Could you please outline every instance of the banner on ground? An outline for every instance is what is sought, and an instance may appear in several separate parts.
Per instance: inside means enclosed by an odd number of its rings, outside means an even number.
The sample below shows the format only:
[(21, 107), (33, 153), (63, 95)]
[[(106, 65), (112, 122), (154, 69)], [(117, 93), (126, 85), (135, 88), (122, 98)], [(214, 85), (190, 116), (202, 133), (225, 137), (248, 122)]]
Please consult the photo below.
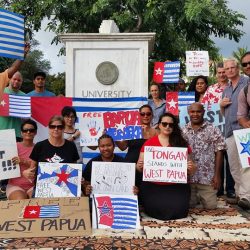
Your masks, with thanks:
[(55, 163), (51, 163), (39, 162), (38, 165), (38, 172), (35, 193), (35, 197), (38, 198), (62, 197), (81, 197), (81, 188), (82, 168), (82, 164)]
[(174, 183), (187, 183), (187, 148), (169, 147), (164, 147), (146, 146), (144, 152), (144, 158), (143, 177), (143, 181), (165, 182)]
[(153, 81), (157, 83), (178, 83), (179, 79), (180, 71), (180, 61), (176, 61), (172, 62), (170, 61), (166, 61), (168, 62), (155, 62), (154, 65)]
[(250, 167), (250, 128), (246, 128), (248, 129), (242, 129), (233, 131), (234, 136), (237, 147), (238, 152), (242, 167), (245, 168), (246, 168)]
[(10, 129), (6, 130), (0, 130), (0, 180), (9, 179), (13, 178), (20, 177), (20, 168), (19, 164), (13, 165), (12, 160), (12, 158), (18, 156), (16, 141), (15, 130), (13, 129)]
[(140, 227), (138, 203), (137, 196), (133, 195), (109, 195), (97, 194), (93, 196), (92, 205), (92, 222), (93, 228), (101, 229), (105, 228), (118, 229), (137, 229)]
[(180, 107), (185, 107), (195, 102), (195, 92), (166, 92), (166, 111), (171, 113), (177, 116), (179, 115), (179, 111)]
[(135, 163), (111, 162), (101, 162), (95, 161), (97, 162), (92, 162), (91, 185), (93, 188), (92, 194), (116, 194), (123, 195), (127, 194), (133, 195), (133, 187), (135, 184)]
[[(222, 114), (221, 115), (219, 103), (215, 104), (204, 105), (205, 112), (204, 116), (204, 120), (209, 122), (213, 124), (215, 126), (219, 128), (222, 133), (224, 133), (225, 129), (225, 121), (224, 117)], [(180, 107), (179, 110), (179, 119), (180, 127), (184, 127), (190, 120), (188, 113), (187, 107)]]
[[(80, 198), (46, 198), (18, 200), (6, 201), (0, 201), (0, 214), (5, 216), (0, 216), (0, 238), (27, 238), (36, 236), (37, 237), (64, 237), (87, 236), (91, 235), (91, 228), (89, 206), (89, 202), (87, 197)], [(41, 216), (41, 208), (44, 215), (45, 215), (44, 209), (47, 205), (48, 210), (54, 210), (54, 213), (59, 210), (59, 217), (45, 217)]]
[(198, 76), (200, 75), (209, 76), (209, 58), (208, 51), (186, 51), (186, 75), (189, 76)]
[(0, 55), (1, 57), (5, 57), (23, 60), (24, 58), (24, 18), (22, 15), (18, 14), (2, 9), (0, 9)]

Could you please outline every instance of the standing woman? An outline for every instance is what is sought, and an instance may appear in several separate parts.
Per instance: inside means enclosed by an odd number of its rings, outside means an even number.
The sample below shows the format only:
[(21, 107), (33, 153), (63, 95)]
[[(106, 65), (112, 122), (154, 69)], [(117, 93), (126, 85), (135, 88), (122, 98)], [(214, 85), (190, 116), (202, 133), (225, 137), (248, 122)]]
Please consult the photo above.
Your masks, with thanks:
[(63, 131), (65, 127), (65, 123), (63, 117), (55, 115), (51, 118), (48, 125), (49, 129), (49, 138), (43, 141), (37, 143), (34, 147), (30, 156), (32, 160), (31, 167), (29, 170), (29, 178), (31, 179), (36, 177), (37, 171), (37, 167), (39, 162), (62, 163), (76, 163), (79, 157), (76, 146), (73, 142), (64, 139), (63, 135)]
[[(157, 129), (151, 127), (151, 123), (153, 118), (153, 111), (151, 107), (147, 103), (139, 108), (140, 118), (142, 129), (142, 139), (136, 139), (124, 141), (117, 141), (116, 144), (119, 148), (119, 149), (123, 151), (127, 149), (128, 149), (128, 151), (125, 157), (125, 162), (137, 163), (137, 162), (139, 158), (140, 151), (143, 145), (146, 141), (147, 140), (158, 134), (158, 130), (155, 130)], [(136, 177), (136, 186), (140, 186), (141, 179), (142, 177), (141, 173), (137, 172)]]
[[(169, 220), (183, 218), (187, 216), (188, 214), (190, 195), (190, 185), (188, 184), (165, 183), (161, 182), (154, 182), (142, 181), (140, 189), (142, 204), (144, 208), (146, 213), (150, 216), (157, 219), (164, 220)], [(186, 141), (183, 137), (181, 130), (178, 125), (178, 121), (176, 117), (170, 113), (166, 113), (161, 116), (159, 120), (159, 124), (160, 134), (146, 141), (142, 148), (137, 165), (137, 170), (143, 172), (144, 150), (145, 146), (175, 147), (187, 147), (189, 152), (190, 150)], [(196, 170), (195, 166), (191, 160), (188, 160), (188, 165), (187, 174), (193, 174)]]
[(65, 124), (64, 133), (64, 138), (70, 141), (73, 141), (75, 144), (77, 148), (79, 156), (80, 157), (77, 163), (81, 163), (83, 162), (82, 155), (82, 148), (80, 145), (80, 132), (79, 130), (75, 128), (75, 123), (77, 119), (77, 117), (76, 112), (74, 108), (69, 106), (66, 106), (62, 109), (61, 114), (63, 116)]
[(165, 113), (166, 109), (166, 102), (165, 100), (160, 98), (160, 89), (159, 84), (154, 83), (150, 85), (150, 93), (152, 97), (153, 98), (148, 100), (148, 104), (149, 104), (153, 111), (153, 114), (152, 125), (155, 129), (158, 125), (159, 117), (163, 114)]
[(8, 184), (6, 188), (6, 195), (9, 200), (19, 200), (31, 198), (33, 190), (34, 184), (34, 180), (30, 180), (27, 174), (27, 169), (29, 169), (31, 165), (31, 160), (29, 157), (33, 149), (34, 145), (33, 141), (37, 131), (37, 124), (33, 120), (29, 119), (22, 122), (21, 127), (21, 135), (23, 139), (22, 142), (17, 142), (17, 147), (18, 155), (12, 159), (13, 164), (19, 164), (20, 166), (21, 177), (9, 179)]
[(189, 87), (188, 91), (194, 91), (195, 93), (195, 102), (202, 102), (202, 100), (208, 87), (208, 78), (205, 76), (201, 75), (196, 77), (192, 80), (192, 81)]

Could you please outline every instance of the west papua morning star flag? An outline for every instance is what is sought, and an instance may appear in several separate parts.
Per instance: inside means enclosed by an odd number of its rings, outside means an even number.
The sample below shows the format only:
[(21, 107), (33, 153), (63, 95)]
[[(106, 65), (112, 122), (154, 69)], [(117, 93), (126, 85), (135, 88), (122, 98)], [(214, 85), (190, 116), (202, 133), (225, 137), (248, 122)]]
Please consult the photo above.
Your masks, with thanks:
[(93, 228), (102, 228), (125, 229), (135, 229), (140, 227), (139, 219), (139, 215), (138, 204), (137, 196), (131, 195), (95, 195), (92, 202), (93, 208), (92, 218), (93, 224)]
[(179, 112), (179, 107), (186, 106), (190, 105), (190, 104), (195, 102), (195, 93), (193, 92), (166, 92), (166, 110), (174, 115), (178, 116)]
[(25, 118), (30, 118), (31, 116), (31, 97), (29, 97), (21, 95), (14, 95), (4, 94), (3, 97), (2, 101), (0, 103), (0, 116), (7, 116)]
[(180, 67), (180, 61), (176, 61), (174, 62), (155, 62), (154, 66), (154, 70), (153, 77), (154, 82), (159, 83), (176, 83), (179, 81)]
[(42, 206), (37, 205), (33, 206), (26, 206), (24, 207), (23, 218), (58, 218), (60, 215), (60, 209), (59, 205), (46, 205)]
[(0, 9), (0, 56), (5, 57), (18, 59), (23, 60), (24, 58), (24, 18), (22, 15), (18, 14), (2, 9)]

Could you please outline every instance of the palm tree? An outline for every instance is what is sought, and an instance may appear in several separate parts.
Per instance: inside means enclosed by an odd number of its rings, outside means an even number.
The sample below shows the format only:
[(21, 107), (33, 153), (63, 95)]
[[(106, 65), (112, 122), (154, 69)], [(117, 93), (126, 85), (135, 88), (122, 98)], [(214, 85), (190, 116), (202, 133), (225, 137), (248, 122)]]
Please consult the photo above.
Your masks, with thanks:
[(238, 46), (237, 51), (233, 51), (232, 56), (236, 59), (239, 64), (240, 64), (241, 60), (241, 58), (248, 50), (248, 48), (246, 47), (239, 47)]

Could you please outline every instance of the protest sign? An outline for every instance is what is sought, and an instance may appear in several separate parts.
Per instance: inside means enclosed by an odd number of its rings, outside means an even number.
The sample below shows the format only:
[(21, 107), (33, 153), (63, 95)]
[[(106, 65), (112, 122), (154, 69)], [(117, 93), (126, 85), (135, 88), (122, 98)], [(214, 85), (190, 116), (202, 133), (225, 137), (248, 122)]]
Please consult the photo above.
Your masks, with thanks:
[(91, 181), (91, 185), (93, 189), (92, 193), (97, 194), (133, 194), (133, 187), (135, 184), (135, 163), (111, 162), (103, 162), (94, 161), (92, 164)]
[(238, 152), (242, 167), (245, 168), (250, 167), (250, 128), (245, 129), (235, 130), (233, 132), (235, 140), (237, 147)]
[[(213, 124), (214, 126), (219, 128), (222, 133), (224, 133), (225, 129), (225, 119), (223, 115), (222, 115), (220, 111), (220, 107), (218, 103), (216, 104), (210, 104), (209, 106), (205, 105), (204, 106), (205, 112), (204, 116), (204, 120), (209, 122)], [(188, 113), (187, 107), (179, 107), (179, 115), (180, 127), (184, 127), (190, 120)]]
[(137, 196), (131, 195), (106, 195), (100, 194), (93, 196), (92, 205), (92, 222), (93, 228), (97, 228), (126, 229), (136, 229), (140, 227), (139, 214), (138, 203)]
[[(91, 228), (89, 206), (88, 198), (84, 197), (85, 198), (49, 198), (45, 199), (41, 198), (37, 199), (13, 200), (9, 201), (0, 201), (0, 214), (5, 216), (0, 216), (0, 238), (9, 239), (7, 238), (42, 237), (70, 236), (68, 237), (77, 236), (87, 236), (91, 235)], [(59, 218), (37, 218), (33, 217), (25, 218), (24, 214), (24, 210), (27, 206), (31, 207), (44, 206), (59, 206)], [(31, 214), (35, 214), (35, 209), (30, 211)]]
[(7, 130), (0, 130), (0, 143), (1, 141), (0, 148), (0, 180), (9, 179), (13, 178), (20, 177), (20, 168), (18, 164), (14, 165), (13, 166), (12, 159), (12, 158), (18, 156), (16, 141), (15, 130), (13, 129), (9, 129)]
[(39, 198), (60, 197), (80, 197), (81, 193), (81, 188), (82, 168), (82, 164), (55, 163), (50, 163), (40, 162), (38, 165), (38, 171), (36, 187), (35, 193), (35, 197)]
[(208, 51), (186, 51), (186, 75), (189, 76), (198, 76), (200, 75), (209, 76), (209, 58)]
[(187, 148), (169, 147), (163, 147), (145, 146), (144, 157), (143, 177), (143, 181), (167, 182), (176, 183), (187, 183)]

